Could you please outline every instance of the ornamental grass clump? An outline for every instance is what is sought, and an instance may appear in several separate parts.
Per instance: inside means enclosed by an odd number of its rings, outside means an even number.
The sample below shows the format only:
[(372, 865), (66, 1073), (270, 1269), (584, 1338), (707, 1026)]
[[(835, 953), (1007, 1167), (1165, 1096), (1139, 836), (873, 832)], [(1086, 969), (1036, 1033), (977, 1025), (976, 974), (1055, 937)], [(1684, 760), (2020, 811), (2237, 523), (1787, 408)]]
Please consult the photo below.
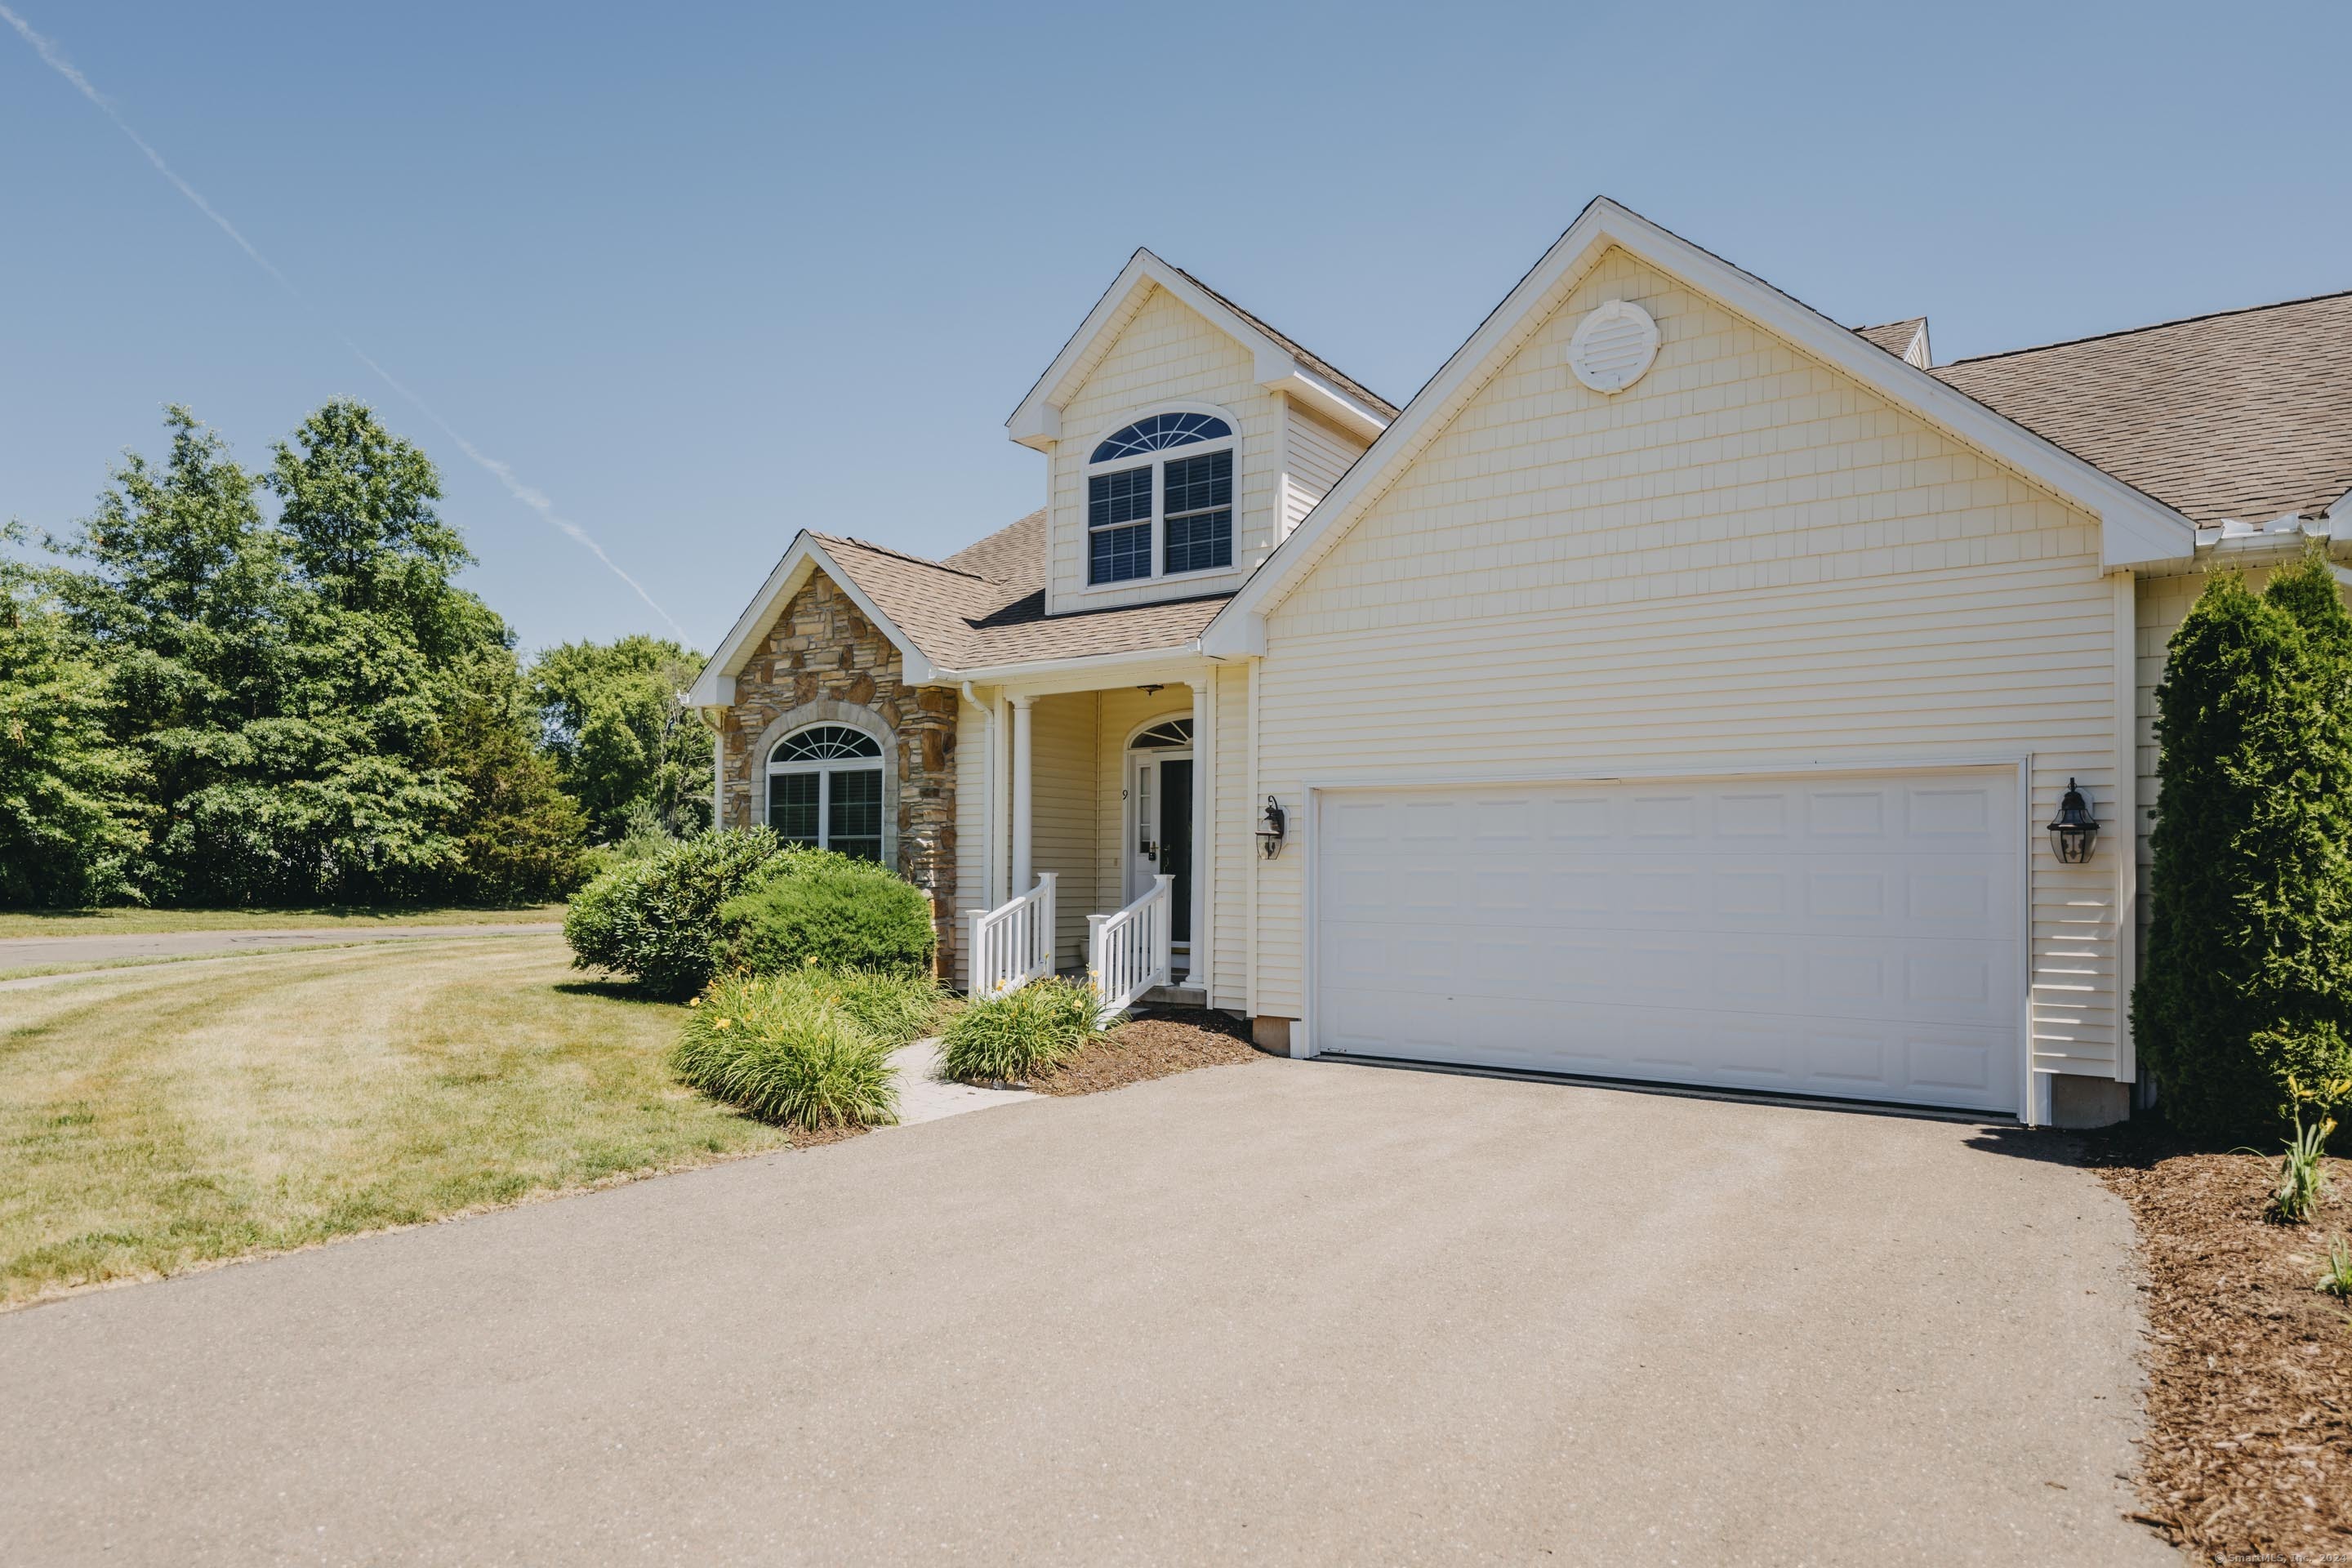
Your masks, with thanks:
[[(2289, 1110), (2295, 1128), (2283, 1153), (2278, 1181), (2268, 1207), (2271, 1217), (2283, 1224), (2305, 1224), (2314, 1217), (2328, 1185), (2324, 1150), (2337, 1123), (2326, 1110), (2352, 1093), (2352, 1079), (2332, 1079), (2307, 1089), (2291, 1074), (2287, 1081), (2291, 1098)], [(2314, 1120), (2306, 1124), (2303, 1114), (2306, 1106), (2313, 1108)]]
[(886, 1124), (896, 1121), (896, 1077), (888, 1062), (891, 1045), (860, 1024), (835, 995), (814, 984), (738, 976), (716, 980), (693, 1002), (671, 1065), (682, 1081), (761, 1121), (810, 1131)]
[(2352, 1243), (2338, 1236), (2330, 1242), (2326, 1269), (2315, 1285), (2315, 1289), (2342, 1299), (2352, 1298)]
[(926, 973), (904, 973), (825, 967), (812, 961), (762, 980), (773, 991), (797, 990), (841, 1010), (892, 1049), (935, 1032), (949, 1003), (948, 994)]
[(1059, 1065), (1093, 1039), (1104, 1036), (1114, 1020), (1104, 1016), (1098, 994), (1089, 984), (1046, 978), (995, 996), (971, 1000), (948, 1022), (942, 1033), (943, 1070), (948, 1078), (968, 1081), (1019, 1080)]

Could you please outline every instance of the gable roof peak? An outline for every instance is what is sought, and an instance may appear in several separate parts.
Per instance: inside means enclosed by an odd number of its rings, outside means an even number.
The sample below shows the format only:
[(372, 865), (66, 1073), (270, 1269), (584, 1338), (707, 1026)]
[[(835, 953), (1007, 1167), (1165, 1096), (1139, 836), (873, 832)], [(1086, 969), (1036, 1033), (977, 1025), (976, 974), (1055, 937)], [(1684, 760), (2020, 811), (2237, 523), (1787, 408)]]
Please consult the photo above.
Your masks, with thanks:
[(2195, 528), (2179, 511), (1953, 387), (1921, 367), (1889, 353), (1771, 284), (1603, 195), (1595, 196), (1298, 526), (1263, 561), (1202, 636), (1202, 649), (1215, 657), (1255, 655), (1265, 648), (1265, 617), (1528, 340), (1603, 255), (1617, 247), (1693, 289), (2083, 509), (2101, 521), (2102, 560), (2108, 570), (2193, 557)]
[(1268, 324), (1145, 247), (1139, 247), (1006, 421), (1010, 439), (1043, 451), (1061, 438), (1061, 413), (1091, 371), (1155, 289), (1165, 291), (1252, 353), (1254, 377), (1266, 391), (1281, 393), (1370, 441), (1396, 416), (1396, 408)]

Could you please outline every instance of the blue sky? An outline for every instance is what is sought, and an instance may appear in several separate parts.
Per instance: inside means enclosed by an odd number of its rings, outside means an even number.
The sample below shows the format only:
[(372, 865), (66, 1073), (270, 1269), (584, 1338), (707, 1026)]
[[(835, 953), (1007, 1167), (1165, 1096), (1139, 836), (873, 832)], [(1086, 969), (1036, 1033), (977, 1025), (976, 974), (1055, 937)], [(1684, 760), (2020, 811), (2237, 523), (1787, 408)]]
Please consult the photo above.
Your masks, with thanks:
[(354, 359), (346, 337), (590, 536), (706, 649), (800, 525), (945, 553), (1038, 503), (1043, 459), (1006, 441), (1001, 423), (1136, 245), (1150, 245), (1395, 400), (1412, 393), (1596, 192), (1611, 195), (1850, 324), (1927, 313), (1940, 360), (2352, 287), (2352, 130), (2339, 89), (2352, 7), (2331, 5), (1221, 5), (1140, 7), (174, 4), (5, 0), (310, 301), (298, 304), (10, 29), (0, 41), (0, 513), (55, 530), (85, 514), (121, 447), (157, 448), (162, 405), (187, 402), (253, 463), (322, 398), (356, 394), (434, 454), (480, 563), (468, 581), (514, 623), (525, 647), (665, 626), (654, 610)]

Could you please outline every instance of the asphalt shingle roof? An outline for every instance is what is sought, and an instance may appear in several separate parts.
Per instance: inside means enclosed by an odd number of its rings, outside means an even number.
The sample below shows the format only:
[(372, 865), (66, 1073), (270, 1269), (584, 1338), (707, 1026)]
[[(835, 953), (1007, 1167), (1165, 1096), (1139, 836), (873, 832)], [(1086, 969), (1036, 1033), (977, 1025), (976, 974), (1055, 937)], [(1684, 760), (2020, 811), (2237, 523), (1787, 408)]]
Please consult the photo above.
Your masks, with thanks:
[(952, 669), (1181, 647), (1200, 634), (1231, 594), (1051, 616), (1045, 614), (1045, 513), (1031, 513), (940, 563), (851, 538), (813, 533), (843, 573), (936, 664)]
[(2228, 518), (2258, 522), (2292, 511), (2316, 515), (2352, 488), (2352, 292), (2175, 321), (2073, 342), (1955, 362), (1930, 373), (2026, 427), (2203, 524)]
[(1899, 357), (1905, 354), (1926, 322), (1925, 316), (1875, 326), (1853, 329), (1858, 336)]

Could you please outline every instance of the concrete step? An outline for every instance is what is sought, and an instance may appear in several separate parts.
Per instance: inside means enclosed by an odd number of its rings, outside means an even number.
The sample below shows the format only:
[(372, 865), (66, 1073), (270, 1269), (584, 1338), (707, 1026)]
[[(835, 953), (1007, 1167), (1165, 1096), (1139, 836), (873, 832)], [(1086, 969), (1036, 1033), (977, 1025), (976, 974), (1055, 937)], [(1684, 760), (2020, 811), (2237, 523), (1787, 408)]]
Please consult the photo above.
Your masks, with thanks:
[(1144, 1005), (1191, 1007), (1204, 1007), (1208, 1005), (1204, 988), (1183, 985), (1157, 987), (1146, 993), (1141, 1000)]

